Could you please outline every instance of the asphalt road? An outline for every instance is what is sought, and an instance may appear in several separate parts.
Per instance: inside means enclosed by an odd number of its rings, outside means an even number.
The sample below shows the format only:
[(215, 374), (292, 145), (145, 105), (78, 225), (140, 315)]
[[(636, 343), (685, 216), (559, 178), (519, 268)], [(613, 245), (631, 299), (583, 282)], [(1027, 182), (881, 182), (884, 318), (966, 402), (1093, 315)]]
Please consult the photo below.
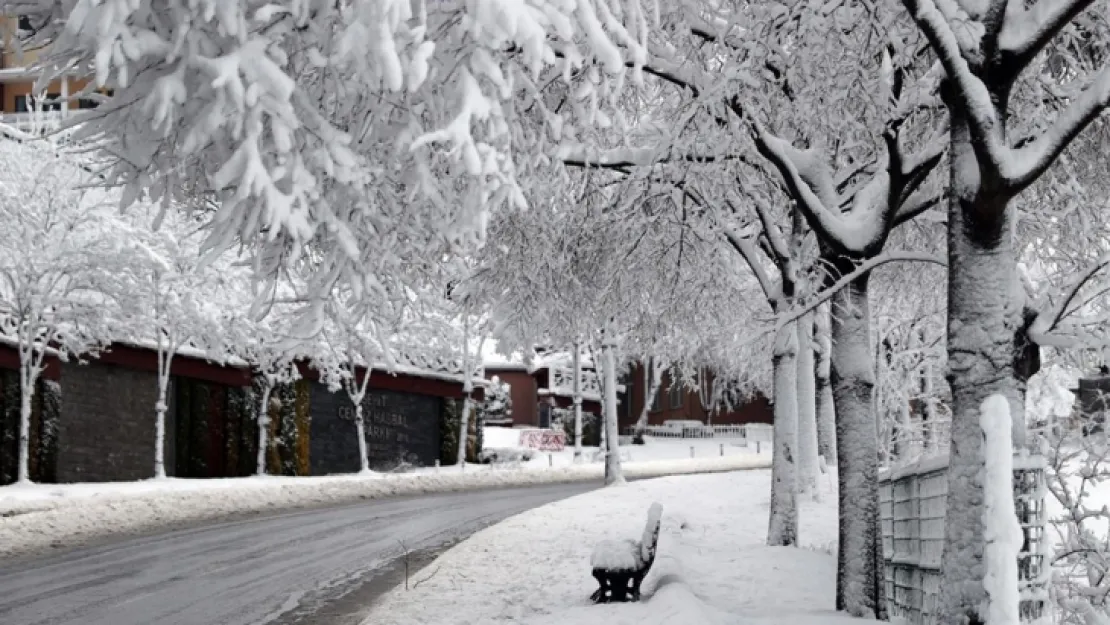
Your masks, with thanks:
[(404, 580), (404, 556), (407, 550), (410, 572), (444, 548), (479, 529), (521, 511), (596, 488), (597, 484), (570, 484), (474, 491), (376, 500), (356, 504), (214, 524), (152, 536), (124, 539), (96, 547), (13, 564), (0, 563), (0, 625), (288, 625), (292, 624), (345, 625), (355, 622), (375, 596)]

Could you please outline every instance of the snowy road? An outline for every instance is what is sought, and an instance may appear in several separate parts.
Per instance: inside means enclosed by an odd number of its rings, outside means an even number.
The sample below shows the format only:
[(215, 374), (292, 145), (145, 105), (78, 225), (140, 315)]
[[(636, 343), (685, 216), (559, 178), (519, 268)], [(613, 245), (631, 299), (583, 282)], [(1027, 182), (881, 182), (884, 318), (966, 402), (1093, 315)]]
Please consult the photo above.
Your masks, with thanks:
[[(414, 554), (409, 562), (420, 560), (418, 553), (459, 539), (487, 525), (521, 511), (596, 488), (598, 484), (583, 483), (489, 490), (373, 500), (358, 504), (222, 523), (154, 536), (126, 539), (107, 545), (12, 565), (0, 563), (0, 625), (232, 625), (314, 623), (321, 625), (349, 622), (364, 603), (403, 577), (402, 545)], [(417, 580), (432, 572), (427, 571), (413, 576)]]

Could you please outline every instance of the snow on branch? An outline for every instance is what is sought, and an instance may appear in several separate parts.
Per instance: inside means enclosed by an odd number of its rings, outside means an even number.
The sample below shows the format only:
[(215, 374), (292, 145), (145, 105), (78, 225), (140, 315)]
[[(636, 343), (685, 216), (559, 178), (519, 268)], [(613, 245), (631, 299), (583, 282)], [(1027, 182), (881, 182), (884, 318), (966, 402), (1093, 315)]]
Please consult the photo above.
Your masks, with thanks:
[(773, 309), (777, 307), (780, 294), (779, 290), (775, 285), (759, 260), (759, 254), (751, 239), (740, 235), (732, 229), (725, 229), (724, 233), (727, 240), (734, 250), (738, 252), (745, 261), (755, 276), (765, 296)]
[(860, 264), (851, 272), (842, 276), (837, 282), (810, 298), (804, 306), (785, 313), (776, 320), (777, 328), (783, 328), (800, 318), (813, 311), (837, 292), (848, 285), (853, 281), (867, 274), (879, 266), (892, 262), (922, 262), (936, 264), (942, 266), (947, 266), (945, 259), (931, 254), (920, 252), (888, 252), (868, 259)]
[(966, 119), (974, 139), (972, 143), (981, 164), (990, 164), (995, 171), (1001, 171), (1006, 159), (1006, 150), (1001, 133), (1001, 126), (996, 118), (990, 94), (982, 81), (974, 75), (962, 54), (960, 44), (954, 31), (933, 0), (903, 0), (904, 4), (930, 43), (934, 51), (938, 56), (953, 87), (955, 106)]
[(790, 249), (781, 229), (772, 217), (772, 211), (763, 199), (753, 195), (749, 195), (766, 239), (772, 256), (776, 264), (785, 275), (787, 266), (791, 258)]
[[(781, 174), (791, 198), (795, 200), (799, 208), (811, 217), (811, 224), (825, 240), (842, 245), (852, 234), (832, 212), (825, 200), (831, 200), (830, 204), (835, 203), (835, 189), (829, 176), (814, 172), (807, 172), (805, 176), (799, 165), (803, 163), (808, 166), (819, 167), (817, 159), (795, 148), (788, 142), (773, 135), (756, 122), (752, 124), (752, 135), (760, 154), (772, 162)], [(828, 178), (828, 188), (822, 193), (826, 198), (820, 197), (821, 188), (816, 191), (807, 182), (806, 178), (815, 179)]]
[(1010, 167), (1003, 174), (1012, 194), (1020, 192), (1045, 172), (1076, 137), (1110, 105), (1110, 63), (1095, 75), (1091, 83), (1078, 98), (1071, 102), (1045, 133), (1035, 140), (1022, 147), (1012, 151), (1014, 157), (1009, 159)]
[(998, 36), (998, 44), (1001, 51), (1015, 60), (1019, 67), (1025, 67), (1032, 58), (1068, 23), (1093, 4), (1095, 0), (1038, 0), (1029, 9), (1024, 9), (1024, 2), (1008, 2), (1001, 29)]

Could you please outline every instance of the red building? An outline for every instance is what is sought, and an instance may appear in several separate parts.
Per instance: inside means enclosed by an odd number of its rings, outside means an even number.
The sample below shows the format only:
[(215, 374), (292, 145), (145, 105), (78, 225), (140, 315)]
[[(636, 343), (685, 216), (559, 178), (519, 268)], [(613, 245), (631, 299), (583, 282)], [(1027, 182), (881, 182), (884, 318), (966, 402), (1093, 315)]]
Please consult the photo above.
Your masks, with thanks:
[[(573, 409), (573, 373), (556, 362), (547, 362), (530, 367), (523, 364), (496, 362), (485, 364), (485, 378), (490, 379), (496, 378), (510, 386), (512, 427), (546, 427), (550, 422), (550, 408)], [(596, 386), (596, 376), (592, 368), (583, 368), (582, 410), (599, 416), (601, 412), (600, 396)]]
[[(654, 396), (650, 398), (651, 404), (648, 415), (648, 425), (660, 425), (669, 420), (691, 420), (720, 425), (734, 425), (752, 423), (773, 424), (773, 407), (770, 401), (761, 395), (756, 395), (748, 402), (731, 410), (706, 408), (697, 391), (681, 384), (675, 384), (670, 372), (665, 372)], [(645, 396), (649, 392), (650, 377), (645, 381), (644, 364), (635, 363), (623, 381), (629, 400), (619, 413), (619, 422), (622, 430), (635, 424), (645, 404)], [(708, 374), (708, 384), (713, 384), (713, 374)]]

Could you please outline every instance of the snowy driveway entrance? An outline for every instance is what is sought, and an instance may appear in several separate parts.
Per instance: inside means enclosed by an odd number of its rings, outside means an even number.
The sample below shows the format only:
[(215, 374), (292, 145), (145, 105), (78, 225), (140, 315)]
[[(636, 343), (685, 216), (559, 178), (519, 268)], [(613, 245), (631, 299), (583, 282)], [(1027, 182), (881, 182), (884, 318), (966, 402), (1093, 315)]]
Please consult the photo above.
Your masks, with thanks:
[[(131, 538), (108, 545), (15, 565), (0, 565), (0, 623), (11, 625), (237, 625), (308, 622), (324, 624), (345, 622), (360, 607), (356, 597), (374, 596), (386, 570), (397, 570), (403, 546), (414, 553), (456, 540), (510, 515), (595, 488), (595, 482), (488, 490), (369, 501), (361, 504), (224, 523), (149, 537)], [(413, 575), (417, 581), (427, 572)]]

